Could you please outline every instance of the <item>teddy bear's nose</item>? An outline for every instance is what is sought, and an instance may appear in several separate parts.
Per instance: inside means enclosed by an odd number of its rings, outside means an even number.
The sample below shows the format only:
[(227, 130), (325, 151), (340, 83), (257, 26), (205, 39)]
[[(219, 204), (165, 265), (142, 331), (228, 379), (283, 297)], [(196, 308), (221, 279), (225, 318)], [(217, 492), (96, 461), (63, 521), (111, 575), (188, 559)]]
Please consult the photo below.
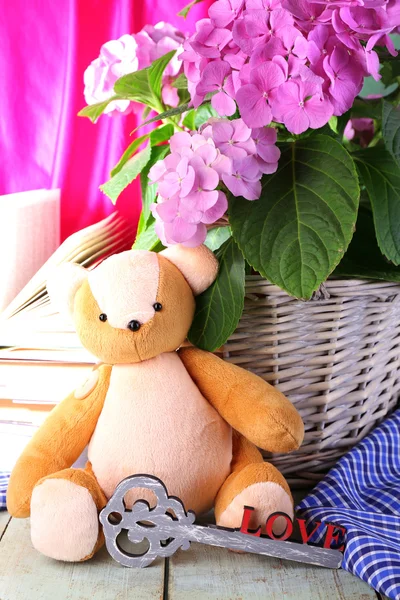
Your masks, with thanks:
[(138, 320), (131, 320), (128, 324), (128, 329), (129, 329), (133, 332), (137, 331), (140, 329), (141, 325)]

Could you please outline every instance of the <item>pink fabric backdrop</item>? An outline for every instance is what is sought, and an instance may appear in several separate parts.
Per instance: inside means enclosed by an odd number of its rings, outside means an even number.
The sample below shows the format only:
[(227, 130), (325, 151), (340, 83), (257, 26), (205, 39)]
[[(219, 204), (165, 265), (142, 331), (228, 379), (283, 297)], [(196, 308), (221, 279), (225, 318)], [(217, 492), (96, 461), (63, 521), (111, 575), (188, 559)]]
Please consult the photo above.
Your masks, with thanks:
[[(194, 7), (186, 21), (175, 16), (188, 0), (43, 0), (14, 0), (0, 21), (0, 71), (2, 75), (2, 92), (0, 102), (0, 194), (33, 189), (61, 187), (62, 191), (62, 238), (102, 218), (113, 210), (112, 204), (98, 189), (99, 185), (108, 179), (110, 169), (116, 162), (131, 139), (128, 134), (136, 125), (135, 116), (111, 118), (103, 115), (95, 126), (87, 119), (79, 118), (75, 115), (85, 104), (83, 96), (83, 73), (88, 64), (97, 57), (101, 44), (124, 34), (137, 32), (146, 24), (168, 21), (185, 31), (192, 32), (195, 22), (206, 14), (208, 1)], [(117, 205), (123, 214), (136, 222), (140, 211), (140, 198), (138, 185), (133, 184), (121, 197)]]

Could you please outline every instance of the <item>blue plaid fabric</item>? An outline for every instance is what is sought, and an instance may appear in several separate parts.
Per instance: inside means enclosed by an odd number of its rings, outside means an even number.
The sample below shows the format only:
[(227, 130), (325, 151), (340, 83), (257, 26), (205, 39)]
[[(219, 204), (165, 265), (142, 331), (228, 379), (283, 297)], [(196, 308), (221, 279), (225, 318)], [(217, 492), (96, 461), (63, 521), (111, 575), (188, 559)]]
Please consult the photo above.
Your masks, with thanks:
[[(345, 456), (297, 507), (298, 514), (309, 521), (330, 522), (347, 528), (343, 567), (368, 583), (372, 588), (391, 599), (400, 600), (400, 409), (378, 427)], [(312, 541), (317, 543), (324, 532), (322, 530)]]
[(6, 496), (7, 488), (10, 476), (10, 472), (0, 472), (0, 510), (2, 510), (6, 509)]

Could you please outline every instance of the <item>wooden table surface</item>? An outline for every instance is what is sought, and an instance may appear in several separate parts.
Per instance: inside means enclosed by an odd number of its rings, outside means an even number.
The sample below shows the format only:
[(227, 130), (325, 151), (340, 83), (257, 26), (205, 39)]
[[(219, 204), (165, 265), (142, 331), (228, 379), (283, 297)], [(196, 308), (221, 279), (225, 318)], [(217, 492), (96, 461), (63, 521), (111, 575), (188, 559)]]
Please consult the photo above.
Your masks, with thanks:
[(170, 559), (157, 561), (146, 569), (128, 569), (120, 566), (109, 557), (104, 548), (91, 561), (83, 563), (62, 563), (46, 558), (33, 549), (30, 539), (29, 520), (10, 519), (6, 512), (0, 512), (0, 600), (187, 600), (203, 599), (218, 600), (375, 600), (380, 597), (366, 584), (343, 570), (334, 571), (315, 567), (302, 566), (297, 563), (247, 554), (238, 554), (222, 549), (193, 544), (189, 551), (180, 551)]

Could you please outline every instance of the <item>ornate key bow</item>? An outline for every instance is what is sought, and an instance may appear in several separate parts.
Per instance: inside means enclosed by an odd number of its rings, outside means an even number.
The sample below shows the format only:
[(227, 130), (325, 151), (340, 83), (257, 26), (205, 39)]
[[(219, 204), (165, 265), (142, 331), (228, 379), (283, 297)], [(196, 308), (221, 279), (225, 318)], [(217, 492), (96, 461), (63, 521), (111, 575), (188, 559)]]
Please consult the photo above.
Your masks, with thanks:
[[(180, 499), (169, 495), (163, 482), (154, 476), (144, 475), (135, 475), (126, 478), (118, 485), (113, 495), (100, 514), (100, 520), (103, 526), (107, 550), (116, 561), (126, 567), (147, 567), (158, 557), (169, 557), (179, 549), (188, 550), (192, 541), (247, 552), (332, 568), (340, 567), (342, 560), (342, 554), (336, 550), (313, 547), (287, 541), (274, 541), (266, 537), (256, 537), (241, 533), (237, 530), (213, 526), (194, 525), (196, 514), (192, 511), (186, 511)], [(128, 491), (139, 488), (149, 490), (154, 493), (157, 503), (152, 509), (145, 500), (137, 500), (130, 511), (125, 508), (124, 498)], [(133, 555), (123, 550), (120, 546), (117, 539), (122, 530), (127, 530), (129, 542), (137, 544), (147, 539), (149, 546), (143, 554)]]

